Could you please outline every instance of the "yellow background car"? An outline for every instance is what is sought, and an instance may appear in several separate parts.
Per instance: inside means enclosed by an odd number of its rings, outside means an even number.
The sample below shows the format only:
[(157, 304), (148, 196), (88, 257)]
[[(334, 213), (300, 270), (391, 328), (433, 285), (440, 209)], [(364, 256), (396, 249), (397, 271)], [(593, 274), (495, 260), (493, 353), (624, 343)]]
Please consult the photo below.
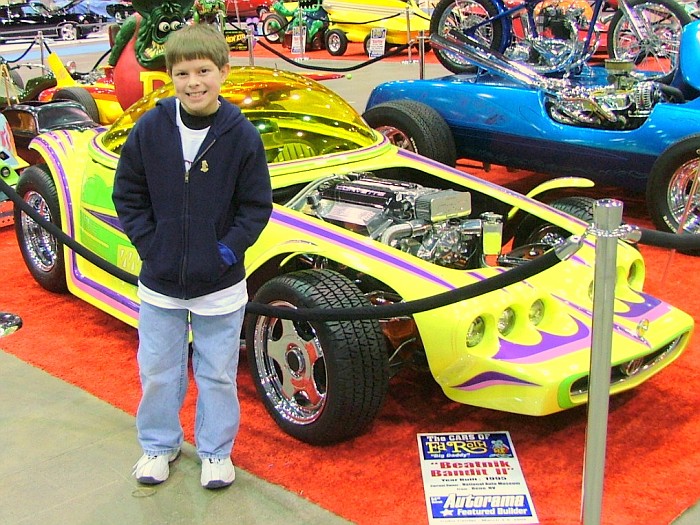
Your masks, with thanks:
[[(430, 16), (418, 6), (415, 0), (323, 0), (323, 2), (306, 2), (312, 6), (312, 20), (318, 19), (319, 15), (316, 8), (320, 5), (327, 15), (330, 22), (322, 30), (322, 40), (329, 53), (334, 56), (342, 56), (346, 52), (349, 42), (362, 42), (368, 55), (371, 32), (373, 28), (386, 28), (386, 47), (409, 44), (409, 41), (417, 42), (422, 30), (428, 38), (429, 30)], [(289, 13), (298, 13), (299, 4), (295, 2), (282, 2), (271, 5), (273, 12), (264, 17), (263, 32), (269, 42), (280, 42), (285, 30), (288, 34), (298, 22), (289, 17)]]

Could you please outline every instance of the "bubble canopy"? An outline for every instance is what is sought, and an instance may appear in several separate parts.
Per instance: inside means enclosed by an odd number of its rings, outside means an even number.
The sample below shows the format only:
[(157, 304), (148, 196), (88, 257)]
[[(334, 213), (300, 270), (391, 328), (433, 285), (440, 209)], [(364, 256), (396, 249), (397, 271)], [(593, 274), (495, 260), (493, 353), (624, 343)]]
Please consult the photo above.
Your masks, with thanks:
[[(338, 95), (318, 82), (295, 73), (260, 67), (234, 67), (222, 87), (221, 95), (239, 107), (245, 115), (259, 130), (267, 153), (268, 161), (272, 163), (299, 158), (306, 158), (367, 147), (381, 140), (364, 122), (359, 114)], [(101, 138), (102, 146), (117, 155), (135, 122), (161, 99), (175, 95), (172, 84), (167, 84), (139, 100), (120, 116)]]

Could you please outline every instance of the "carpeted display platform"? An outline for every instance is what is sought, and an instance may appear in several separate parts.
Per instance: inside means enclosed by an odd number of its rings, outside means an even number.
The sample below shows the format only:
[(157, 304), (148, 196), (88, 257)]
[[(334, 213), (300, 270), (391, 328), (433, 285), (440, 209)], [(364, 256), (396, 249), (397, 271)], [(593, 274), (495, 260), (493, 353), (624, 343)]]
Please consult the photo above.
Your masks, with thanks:
[[(427, 524), (427, 519), (415, 436), (417, 432), (510, 431), (542, 525), (579, 524), (583, 456), (587, 414), (585, 407), (542, 418), (514, 415), (457, 404), (446, 399), (432, 378), (408, 371), (395, 377), (383, 409), (368, 433), (352, 441), (329, 447), (312, 447), (293, 440), (276, 427), (259, 402), (243, 358), (239, 380), (243, 420), (234, 453), (234, 462), (251, 473), (283, 486), (349, 520), (364, 525)], [(695, 336), (689, 349), (672, 366), (637, 389), (611, 399), (603, 519), (605, 525), (665, 525), (700, 498), (697, 472), (700, 456), (695, 440), (700, 421), (697, 392), (700, 379), (700, 340)], [(137, 341), (136, 331), (70, 295), (57, 295), (44, 291), (30, 276), (20, 256), (12, 227), (0, 228), (0, 271), (3, 277), (0, 310), (21, 314), (25, 326), (17, 333), (0, 341), (0, 348), (83, 389), (133, 415), (140, 395), (135, 356)], [(700, 299), (696, 291), (699, 259), (642, 246), (647, 263), (647, 290), (700, 318)], [(530, 189), (541, 175), (495, 169), (482, 175), (494, 181)], [(624, 196), (626, 222), (648, 225), (639, 196)], [(181, 417), (189, 441), (193, 436), (194, 387), (192, 383)], [(598, 188), (599, 196), (620, 196)]]

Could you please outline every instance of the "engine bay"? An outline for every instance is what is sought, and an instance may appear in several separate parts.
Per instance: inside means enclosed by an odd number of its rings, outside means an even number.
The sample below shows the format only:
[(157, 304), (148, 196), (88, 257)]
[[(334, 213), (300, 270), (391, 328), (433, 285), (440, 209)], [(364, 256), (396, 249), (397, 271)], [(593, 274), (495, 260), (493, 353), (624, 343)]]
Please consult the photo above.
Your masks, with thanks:
[(500, 210), (476, 212), (472, 205), (472, 192), (446, 188), (433, 188), (409, 181), (383, 178), (371, 173), (351, 173), (329, 177), (313, 182), (291, 199), (287, 206), (335, 225), (365, 236), (439, 266), (462, 270), (479, 268), (487, 265), (486, 256), (498, 256), (498, 264), (512, 266), (531, 257), (525, 253), (525, 257), (501, 254), (503, 239), (503, 216)]
[(644, 75), (634, 71), (634, 62), (623, 60), (608, 59), (605, 64), (608, 77), (607, 85), (591, 87), (579, 86), (570, 86), (547, 96), (546, 106), (550, 116), (557, 122), (568, 125), (619, 130), (628, 130), (640, 127), (658, 102), (663, 101), (681, 102), (682, 94), (677, 90), (658, 81), (649, 79)]

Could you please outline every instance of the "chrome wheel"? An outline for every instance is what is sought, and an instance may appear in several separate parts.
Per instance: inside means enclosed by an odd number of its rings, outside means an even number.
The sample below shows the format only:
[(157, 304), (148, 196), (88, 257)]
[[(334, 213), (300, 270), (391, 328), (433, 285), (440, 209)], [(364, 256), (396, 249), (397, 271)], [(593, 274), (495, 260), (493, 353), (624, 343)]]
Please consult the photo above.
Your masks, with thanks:
[(67, 41), (71, 41), (76, 40), (78, 36), (78, 32), (76, 26), (70, 24), (66, 24), (60, 27), (60, 36), (62, 40)]
[(667, 204), (674, 222), (680, 228), (682, 225), (683, 231), (690, 233), (700, 233), (700, 192), (698, 187), (700, 184), (696, 185), (696, 191), (691, 195), (695, 179), (698, 175), (700, 168), (700, 158), (694, 158), (682, 164), (678, 169), (671, 177), (667, 195)]
[[(259, 317), (255, 325), (254, 340), (254, 350), (256, 365), (261, 377), (267, 378), (263, 384), (264, 394), (282, 417), (288, 421), (304, 425), (315, 421), (323, 410), (326, 400), (327, 379), (324, 354), (321, 344), (313, 328), (307, 323), (267, 317)], [(274, 301), (270, 306), (295, 308), (292, 304), (283, 301)]]
[[(21, 219), (21, 227), (27, 253), (35, 267), (41, 271), (46, 272), (52, 271), (56, 266), (58, 258), (57, 252), (58, 248), (58, 244), (55, 238), (51, 235), (26, 214), (22, 212)], [(25, 202), (31, 206), (40, 216), (50, 222), (52, 222), (52, 216), (48, 204), (44, 199), (41, 194), (32, 191), (27, 193), (24, 197)]]
[(411, 137), (401, 130), (395, 127), (387, 125), (388, 126), (381, 126), (374, 128), (389, 140), (389, 142), (402, 149), (405, 149), (414, 152), (418, 152), (414, 142)]
[(637, 0), (630, 3), (630, 8), (635, 15), (640, 26), (641, 34), (637, 35), (634, 27), (629, 18), (620, 11), (615, 14), (608, 30), (608, 52), (611, 58), (630, 60), (646, 69), (652, 69), (665, 75), (677, 67), (680, 44), (681, 28), (690, 21), (689, 15), (679, 6), (666, 0)]

